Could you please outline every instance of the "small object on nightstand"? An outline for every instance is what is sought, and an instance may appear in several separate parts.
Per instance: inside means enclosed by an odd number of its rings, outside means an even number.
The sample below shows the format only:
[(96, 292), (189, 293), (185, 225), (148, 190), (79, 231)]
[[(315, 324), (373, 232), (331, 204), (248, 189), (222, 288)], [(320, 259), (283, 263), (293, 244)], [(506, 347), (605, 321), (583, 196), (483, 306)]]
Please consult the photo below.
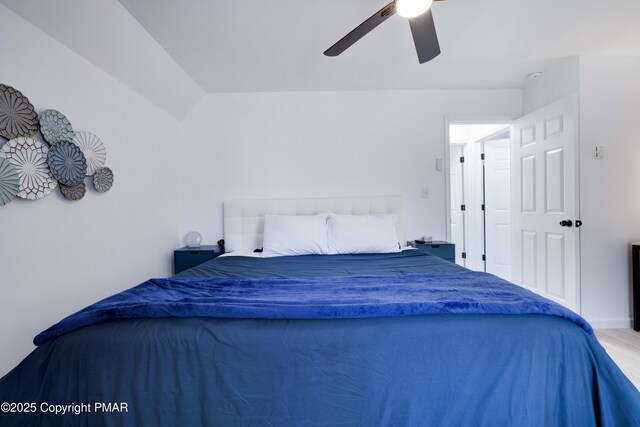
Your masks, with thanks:
[(412, 242), (407, 242), (408, 246), (416, 248), (422, 251), (441, 258), (451, 262), (455, 264), (455, 244), (444, 241), (433, 241), (429, 242), (424, 240), (416, 240)]
[(177, 274), (183, 271), (196, 266), (213, 259), (223, 254), (224, 253), (224, 249), (216, 245), (207, 245), (196, 248), (184, 247), (174, 251), (174, 274)]
[(192, 232), (188, 232), (185, 236), (184, 241), (187, 246), (187, 247), (194, 248), (200, 247), (202, 240), (202, 236), (199, 232), (195, 231), (190, 231)]

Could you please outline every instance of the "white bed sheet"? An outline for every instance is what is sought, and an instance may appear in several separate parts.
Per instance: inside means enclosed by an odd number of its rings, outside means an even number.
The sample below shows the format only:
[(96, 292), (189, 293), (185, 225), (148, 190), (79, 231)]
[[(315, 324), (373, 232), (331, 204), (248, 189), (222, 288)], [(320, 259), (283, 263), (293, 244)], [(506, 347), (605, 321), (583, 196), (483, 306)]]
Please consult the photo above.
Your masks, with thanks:
[[(261, 258), (262, 257), (262, 253), (256, 252), (251, 251), (253, 250), (238, 250), (231, 252), (227, 252), (219, 256), (219, 258), (221, 257), (236, 256), (253, 257), (253, 258), (257, 257)], [(408, 246), (402, 246), (401, 250), (407, 250), (411, 249), (413, 250), (417, 250), (416, 248)]]

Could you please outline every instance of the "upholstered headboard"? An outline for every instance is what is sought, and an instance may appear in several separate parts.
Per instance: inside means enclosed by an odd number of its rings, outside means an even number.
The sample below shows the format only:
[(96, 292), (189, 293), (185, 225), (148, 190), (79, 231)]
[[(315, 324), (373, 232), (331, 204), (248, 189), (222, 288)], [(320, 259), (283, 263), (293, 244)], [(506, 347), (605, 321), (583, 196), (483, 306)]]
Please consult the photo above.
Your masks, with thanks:
[(223, 205), (224, 219), (223, 227), (226, 251), (251, 250), (262, 247), (264, 220), (265, 214), (292, 215), (309, 215), (327, 212), (346, 214), (394, 214), (398, 216), (398, 241), (404, 244), (403, 217), (403, 198), (396, 196), (382, 197), (326, 198), (242, 200), (225, 201)]

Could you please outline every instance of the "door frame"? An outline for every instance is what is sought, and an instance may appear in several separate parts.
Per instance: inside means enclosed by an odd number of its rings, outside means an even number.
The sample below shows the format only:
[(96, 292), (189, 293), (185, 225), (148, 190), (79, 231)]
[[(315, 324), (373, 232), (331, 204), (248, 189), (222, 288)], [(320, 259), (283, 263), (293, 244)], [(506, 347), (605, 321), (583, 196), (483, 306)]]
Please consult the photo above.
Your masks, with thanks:
[(490, 116), (482, 115), (460, 116), (455, 115), (453, 116), (444, 116), (444, 132), (445, 136), (444, 141), (444, 166), (443, 170), (445, 175), (445, 220), (446, 240), (451, 242), (451, 218), (450, 207), (451, 203), (450, 162), (450, 133), (449, 131), (450, 125), (463, 124), (499, 124), (510, 125), (520, 117), (512, 116)]

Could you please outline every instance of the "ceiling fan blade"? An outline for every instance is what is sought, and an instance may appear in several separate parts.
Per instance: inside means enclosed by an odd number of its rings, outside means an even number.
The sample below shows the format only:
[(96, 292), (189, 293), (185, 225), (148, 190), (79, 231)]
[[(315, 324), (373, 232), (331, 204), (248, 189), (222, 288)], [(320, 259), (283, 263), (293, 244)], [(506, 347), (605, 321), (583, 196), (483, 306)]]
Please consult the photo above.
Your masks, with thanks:
[(368, 33), (395, 13), (395, 2), (392, 2), (385, 6), (357, 27), (324, 52), (324, 55), (329, 56), (337, 56), (355, 43)]
[(427, 12), (417, 17), (408, 19), (410, 26), (419, 60), (421, 64), (429, 61), (436, 57), (441, 53), (431, 8)]

